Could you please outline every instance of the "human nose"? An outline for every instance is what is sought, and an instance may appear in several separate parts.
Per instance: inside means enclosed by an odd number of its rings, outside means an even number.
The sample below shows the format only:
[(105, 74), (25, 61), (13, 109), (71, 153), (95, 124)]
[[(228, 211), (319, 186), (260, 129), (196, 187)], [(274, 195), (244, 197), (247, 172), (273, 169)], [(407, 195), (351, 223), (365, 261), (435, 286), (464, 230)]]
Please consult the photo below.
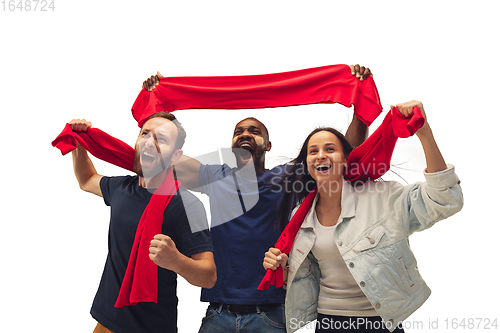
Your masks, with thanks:
[(245, 129), (240, 135), (240, 137), (251, 137), (251, 134), (249, 130), (247, 129)]
[(324, 160), (326, 157), (325, 152), (324, 154), (323, 150), (318, 150), (318, 153), (316, 155), (316, 159), (319, 160)]
[(253, 136), (251, 134), (249, 130), (244, 130), (236, 137), (236, 141), (249, 140), (251, 140)]
[(153, 148), (155, 145), (155, 141), (153, 135), (149, 133), (143, 138), (144, 142), (144, 146), (147, 148)]

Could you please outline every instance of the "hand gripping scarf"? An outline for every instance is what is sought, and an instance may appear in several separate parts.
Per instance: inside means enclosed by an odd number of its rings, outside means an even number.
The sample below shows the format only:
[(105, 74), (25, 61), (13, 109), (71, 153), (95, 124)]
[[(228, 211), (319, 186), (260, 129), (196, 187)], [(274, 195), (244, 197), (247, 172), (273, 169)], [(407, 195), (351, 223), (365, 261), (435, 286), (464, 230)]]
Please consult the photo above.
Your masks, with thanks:
[[(350, 153), (347, 163), (347, 167), (343, 178), (352, 183), (363, 182), (376, 179), (383, 175), (389, 168), (391, 156), (398, 138), (405, 138), (413, 135), (426, 122), (419, 108), (414, 107), (413, 112), (410, 116), (405, 117), (395, 108), (388, 112), (383, 122), (375, 132), (364, 142)], [(294, 240), (311, 206), (318, 189), (315, 186), (304, 199), (300, 206), (285, 228), (275, 244), (275, 248), (288, 255), (292, 248)], [(262, 290), (268, 289), (270, 285), (274, 285), (278, 288), (283, 286), (283, 271), (281, 265), (275, 270), (268, 269), (257, 289)]]
[[(262, 75), (207, 77), (172, 77), (162, 78), (158, 86), (151, 92), (141, 91), (132, 108), (133, 115), (140, 128), (152, 114), (161, 111), (171, 112), (182, 109), (239, 109), (277, 107), (323, 103), (339, 103), (347, 107), (353, 105), (356, 116), (368, 126), (380, 114), (382, 108), (375, 84), (371, 77), (361, 82), (351, 74), (349, 67), (345, 65), (333, 65), (289, 72)], [(156, 191), (141, 218), (133, 247), (137, 252), (131, 255), (116, 307), (121, 307), (145, 301), (156, 301), (157, 289), (157, 266), (152, 262), (144, 249), (149, 247), (150, 241), (156, 233), (160, 233), (164, 208), (168, 203), (168, 196), (162, 195), (155, 196)], [(68, 124), (52, 144), (66, 154), (77, 147), (77, 141), (95, 157), (132, 171), (133, 167), (134, 149), (123, 142), (95, 128), (91, 128), (86, 132), (73, 132)], [(151, 229), (160, 230), (149, 233)], [(149, 269), (141, 270), (148, 265)], [(149, 229), (149, 224), (155, 226)]]

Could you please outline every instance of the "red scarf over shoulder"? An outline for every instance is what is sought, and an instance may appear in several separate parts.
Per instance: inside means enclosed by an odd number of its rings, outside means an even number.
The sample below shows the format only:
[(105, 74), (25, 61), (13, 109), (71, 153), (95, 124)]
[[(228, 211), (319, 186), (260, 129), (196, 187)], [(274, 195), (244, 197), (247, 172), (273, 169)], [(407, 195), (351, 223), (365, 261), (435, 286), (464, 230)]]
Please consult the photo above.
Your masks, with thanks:
[[(379, 95), (372, 77), (361, 82), (352, 75), (349, 67), (345, 65), (333, 65), (321, 67), (273, 74), (237, 76), (189, 77), (172, 77), (162, 78), (158, 86), (151, 92), (141, 91), (132, 108), (133, 115), (140, 128), (152, 114), (161, 111), (170, 112), (183, 109), (242, 109), (279, 107), (323, 103), (339, 103), (347, 107), (353, 105), (356, 116), (369, 126), (382, 110)], [(142, 302), (156, 302), (157, 288), (157, 267), (141, 249), (149, 248), (150, 241), (161, 227), (163, 211), (168, 203), (168, 196), (164, 196), (160, 203), (152, 198), (141, 218), (133, 247), (136, 251), (134, 256), (131, 254), (116, 306), (121, 307)], [(121, 141), (97, 129), (90, 129), (86, 132), (73, 132), (67, 124), (65, 130), (51, 143), (65, 154), (77, 147), (76, 140), (94, 156), (129, 170), (133, 170), (134, 149)], [(149, 233), (144, 234), (139, 228), (147, 228)], [(179, 186), (169, 182), (171, 190)], [(146, 210), (157, 212), (154, 214), (147, 214)], [(136, 268), (145, 266), (150, 268), (142, 270)], [(149, 224), (154, 224), (150, 229)]]

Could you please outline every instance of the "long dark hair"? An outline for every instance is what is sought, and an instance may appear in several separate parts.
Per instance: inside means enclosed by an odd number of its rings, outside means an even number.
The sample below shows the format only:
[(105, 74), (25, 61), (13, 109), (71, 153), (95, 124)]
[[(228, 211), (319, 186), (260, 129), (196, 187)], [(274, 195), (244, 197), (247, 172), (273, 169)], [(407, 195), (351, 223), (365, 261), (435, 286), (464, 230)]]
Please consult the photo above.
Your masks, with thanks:
[(320, 127), (313, 130), (307, 137), (297, 157), (286, 166), (284, 175), (276, 185), (278, 185), (284, 193), (282, 201), (278, 213), (277, 222), (282, 230), (288, 222), (291, 212), (294, 206), (303, 200), (316, 184), (315, 180), (310, 175), (307, 168), (307, 149), (310, 138), (315, 134), (322, 131), (327, 131), (335, 135), (341, 142), (345, 157), (347, 158), (353, 148), (342, 133), (335, 129), (330, 127)]

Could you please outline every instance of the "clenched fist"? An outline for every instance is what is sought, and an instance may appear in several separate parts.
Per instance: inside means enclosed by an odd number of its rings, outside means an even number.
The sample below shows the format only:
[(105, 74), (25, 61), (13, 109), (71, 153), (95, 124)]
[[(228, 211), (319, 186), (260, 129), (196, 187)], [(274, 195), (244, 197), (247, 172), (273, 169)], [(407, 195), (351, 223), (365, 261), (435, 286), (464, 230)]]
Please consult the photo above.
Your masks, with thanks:
[(158, 70), (157, 75), (153, 75), (149, 78), (144, 81), (143, 84), (142, 88), (146, 89), (147, 91), (151, 91), (159, 84), (160, 80), (160, 78), (164, 78)]
[(77, 131), (87, 131), (89, 127), (90, 128), (92, 127), (92, 123), (83, 119), (74, 119), (70, 121), (69, 124), (72, 130)]
[(423, 126), (416, 132), (417, 136), (429, 129), (429, 124), (428, 126), (427, 118), (422, 102), (414, 100), (408, 102), (396, 104), (396, 106), (395, 107), (391, 105), (391, 113), (393, 108), (396, 108), (402, 115), (406, 117), (410, 116), (413, 112), (413, 108), (416, 107), (420, 109), (421, 113), (425, 120), (425, 122)]
[(159, 266), (163, 268), (171, 270), (177, 272), (177, 265), (179, 261), (180, 256), (182, 256), (179, 251), (178, 251), (174, 242), (168, 235), (159, 234), (154, 236), (149, 249), (149, 256), (152, 261)]
[(265, 253), (265, 257), (264, 259), (263, 266), (265, 269), (269, 269), (276, 270), (280, 265), (284, 268), (285, 268), (288, 257), (285, 253), (283, 253), (278, 249), (274, 248), (270, 248), (268, 252)]

